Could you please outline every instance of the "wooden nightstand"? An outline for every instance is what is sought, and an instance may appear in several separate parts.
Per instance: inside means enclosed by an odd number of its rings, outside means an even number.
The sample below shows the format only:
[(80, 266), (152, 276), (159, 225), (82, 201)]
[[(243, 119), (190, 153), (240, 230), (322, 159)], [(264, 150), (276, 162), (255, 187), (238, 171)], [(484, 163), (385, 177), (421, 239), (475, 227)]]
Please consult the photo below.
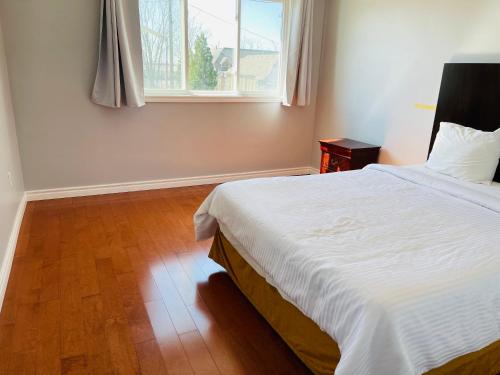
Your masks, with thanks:
[(381, 147), (345, 138), (346, 139), (325, 139), (319, 141), (321, 150), (322, 151), (320, 173), (327, 173), (360, 169), (371, 163), (377, 163), (379, 152)]

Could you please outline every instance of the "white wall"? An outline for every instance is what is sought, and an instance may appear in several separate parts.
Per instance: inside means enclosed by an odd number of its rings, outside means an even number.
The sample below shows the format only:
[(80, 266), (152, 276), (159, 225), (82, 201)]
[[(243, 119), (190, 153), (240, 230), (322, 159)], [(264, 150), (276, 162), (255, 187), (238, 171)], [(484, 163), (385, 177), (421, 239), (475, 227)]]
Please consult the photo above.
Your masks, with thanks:
[[(436, 104), (443, 66), (447, 62), (500, 62), (500, 0), (427, 0), (413, 1), (391, 0), (330, 0), (326, 12), (327, 23), (321, 67), (314, 141), (324, 137), (348, 137), (376, 144), (383, 145), (381, 162), (401, 164), (418, 163), (425, 161), (434, 117), (434, 111), (420, 110), (415, 107), (415, 103)], [(319, 165), (319, 150), (317, 143), (313, 142), (313, 165)]]
[[(95, 74), (98, 42), (99, 0), (26, 0), (20, 1), (0, 0), (0, 15), (4, 24), (4, 31), (25, 181), (26, 190), (183, 177), (295, 167), (309, 166), (314, 125), (315, 105), (308, 108), (286, 108), (277, 103), (152, 103), (141, 109), (110, 110), (91, 104), (89, 98)], [(321, 28), (315, 32), (317, 61), (321, 40)]]
[[(14, 117), (11, 100), (8, 75), (4, 50), (2, 30), (0, 25), (0, 273), (5, 272), (4, 263), (7, 247), (19, 205), (23, 196), (24, 191), (22, 175), (17, 143)], [(5, 286), (0, 284), (0, 306), (1, 304), (2, 292), (1, 288)], [(12, 186), (9, 180), (8, 175), (9, 171), (11, 174)], [(0, 280), (3, 280), (3, 274), (0, 274)]]

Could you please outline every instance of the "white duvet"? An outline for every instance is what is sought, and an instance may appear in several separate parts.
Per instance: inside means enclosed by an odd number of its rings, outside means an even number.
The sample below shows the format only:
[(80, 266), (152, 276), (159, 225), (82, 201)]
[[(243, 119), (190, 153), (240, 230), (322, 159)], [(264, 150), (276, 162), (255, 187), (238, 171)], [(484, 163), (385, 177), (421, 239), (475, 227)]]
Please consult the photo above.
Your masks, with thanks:
[(288, 300), (314, 321), (338, 343), (341, 351), (341, 358), (335, 373), (339, 375), (368, 374), (381, 375), (404, 374), (419, 374), (440, 366), (459, 356), (478, 350), (500, 339), (500, 195), (497, 187), (474, 189), (472, 184), (460, 184), (417, 169), (372, 165), (363, 170), (335, 174), (257, 179), (219, 185), (207, 198), (194, 216), (198, 240), (213, 236), (218, 225), (242, 256)]

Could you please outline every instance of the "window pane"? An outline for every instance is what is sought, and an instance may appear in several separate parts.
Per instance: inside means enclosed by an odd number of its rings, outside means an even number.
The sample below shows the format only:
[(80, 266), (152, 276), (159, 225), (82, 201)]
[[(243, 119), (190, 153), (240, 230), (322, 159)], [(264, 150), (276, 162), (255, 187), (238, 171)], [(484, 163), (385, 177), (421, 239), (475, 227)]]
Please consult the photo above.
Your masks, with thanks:
[(235, 51), (237, 38), (236, 5), (236, 0), (188, 0), (189, 67), (188, 82), (188, 87), (193, 90), (206, 90), (229, 91), (234, 90), (235, 67)]
[(240, 57), (239, 90), (249, 92), (278, 91), (280, 77), (281, 39), (283, 16), (283, 3), (279, 0), (270, 1), (254, 0), (241, 0), (241, 21), (240, 44)]
[(177, 90), (182, 89), (183, 66), (182, 13), (181, 0), (140, 0), (140, 7), (141, 29), (143, 53), (143, 64), (145, 85), (145, 89), (158, 89)]

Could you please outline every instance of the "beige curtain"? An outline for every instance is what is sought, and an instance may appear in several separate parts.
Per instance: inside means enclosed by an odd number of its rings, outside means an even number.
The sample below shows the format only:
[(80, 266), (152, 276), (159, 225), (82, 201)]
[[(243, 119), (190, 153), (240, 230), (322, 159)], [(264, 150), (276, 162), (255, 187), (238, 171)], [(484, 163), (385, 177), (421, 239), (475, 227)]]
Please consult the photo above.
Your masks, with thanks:
[(97, 72), (92, 97), (94, 103), (113, 108), (119, 108), (123, 105), (131, 107), (139, 107), (144, 105), (144, 90), (139, 8), (138, 0), (101, 0), (101, 18), (99, 54)]
[(288, 17), (288, 24), (285, 42), (286, 46), (287, 64), (285, 68), (284, 86), (284, 90), (282, 98), (282, 104), (288, 106), (295, 105), (302, 106), (306, 106), (310, 104), (312, 77), (312, 57), (313, 23), (313, 0), (291, 0)]

